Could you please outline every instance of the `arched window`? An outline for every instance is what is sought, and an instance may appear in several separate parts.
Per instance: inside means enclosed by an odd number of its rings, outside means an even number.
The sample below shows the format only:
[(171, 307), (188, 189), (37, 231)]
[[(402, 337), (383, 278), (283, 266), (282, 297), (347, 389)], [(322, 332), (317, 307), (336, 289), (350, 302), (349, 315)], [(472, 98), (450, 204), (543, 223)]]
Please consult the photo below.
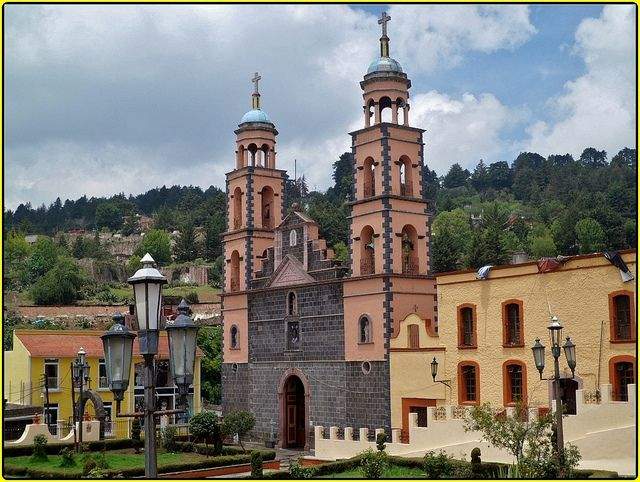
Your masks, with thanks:
[(375, 273), (375, 263), (374, 234), (372, 226), (365, 226), (362, 230), (360, 240), (361, 249), (360, 270), (360, 275), (369, 275)]
[(238, 329), (236, 325), (233, 325), (230, 330), (230, 349), (239, 349), (239, 333)]
[(392, 100), (388, 97), (382, 97), (379, 102), (381, 122), (392, 122)]
[(366, 198), (375, 196), (375, 163), (372, 157), (367, 157), (364, 162), (364, 197)]
[(241, 189), (239, 186), (235, 188), (233, 196), (234, 200), (233, 206), (234, 206), (233, 212), (234, 220), (234, 229), (241, 229), (243, 222), (242, 210), (243, 198), (243, 194)]
[(400, 193), (400, 195), (409, 197), (413, 196), (413, 184), (412, 175), (413, 169), (411, 160), (406, 156), (402, 156), (399, 160)]
[(240, 257), (238, 251), (234, 250), (231, 255), (230, 286), (230, 292), (240, 291)]
[(610, 338), (612, 342), (630, 342), (635, 341), (635, 317), (633, 301), (635, 296), (632, 291), (621, 290), (609, 294), (610, 333)]
[(458, 348), (476, 348), (477, 344), (476, 327), (477, 329), (476, 312), (475, 305), (469, 304), (458, 306)]
[(509, 300), (502, 303), (503, 333), (503, 346), (508, 347), (519, 347), (524, 346), (523, 306), (522, 300)]
[(269, 146), (265, 144), (263, 144), (260, 149), (260, 151), (261, 161), (260, 166), (268, 168), (270, 167), (269, 162)]
[(373, 99), (370, 99), (365, 107), (365, 127), (369, 127), (371, 124), (371, 117), (374, 115), (375, 103)]
[(416, 324), (409, 324), (408, 327), (408, 348), (416, 349), (420, 348), (419, 330), (419, 326)]
[(262, 190), (261, 197), (261, 215), (262, 227), (266, 229), (273, 229), (274, 227), (273, 211), (274, 193), (273, 189), (269, 186), (265, 186)]
[(402, 230), (402, 237), (401, 241), (402, 245), (402, 274), (408, 274), (415, 275), (419, 274), (419, 262), (417, 252), (417, 247), (418, 237), (415, 228), (411, 225), (405, 225)]
[(634, 357), (629, 355), (620, 355), (611, 358), (609, 362), (609, 382), (612, 386), (612, 398), (616, 401), (628, 401), (628, 385), (636, 383), (636, 361)]
[(366, 343), (371, 343), (372, 340), (371, 335), (371, 322), (370, 318), (366, 315), (362, 315), (359, 320), (359, 343), (363, 344)]
[(290, 315), (297, 315), (298, 313), (297, 296), (295, 292), (292, 291), (288, 293), (287, 298), (287, 314)]
[(461, 405), (479, 405), (480, 397), (479, 391), (480, 387), (479, 378), (479, 367), (477, 363), (472, 361), (464, 361), (459, 363), (458, 368), (458, 403)]
[(527, 400), (527, 386), (526, 367), (525, 363), (519, 360), (506, 360), (503, 365), (503, 400), (505, 406), (512, 406), (519, 402), (526, 404)]
[(406, 114), (406, 104), (403, 98), (397, 98), (396, 101), (396, 108), (397, 110), (396, 119), (395, 123), (399, 123), (399, 119), (402, 118), (402, 123), (405, 124), (407, 123)]
[(243, 167), (244, 167), (245, 153), (245, 149), (243, 145), (239, 145), (237, 152), (237, 157), (236, 168), (239, 169)]
[(256, 144), (252, 143), (247, 148), (249, 159), (248, 165), (250, 166), (254, 166), (256, 165), (258, 148)]
[(289, 234), (289, 244), (292, 248), (293, 247), (297, 245), (297, 233), (295, 229), (292, 229)]

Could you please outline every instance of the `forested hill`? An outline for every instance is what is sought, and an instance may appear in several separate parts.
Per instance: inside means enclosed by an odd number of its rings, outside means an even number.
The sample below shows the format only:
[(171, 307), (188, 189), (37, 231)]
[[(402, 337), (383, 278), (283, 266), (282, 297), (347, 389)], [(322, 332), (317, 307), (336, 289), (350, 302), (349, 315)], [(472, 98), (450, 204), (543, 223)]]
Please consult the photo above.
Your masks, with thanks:
[[(441, 271), (507, 262), (513, 252), (524, 251), (533, 257), (635, 247), (637, 234), (636, 217), (636, 190), (637, 154), (635, 149), (625, 148), (609, 159), (606, 152), (587, 147), (577, 160), (568, 154), (543, 157), (535, 153), (522, 153), (510, 164), (504, 161), (487, 165), (481, 160), (471, 172), (454, 163), (446, 175), (439, 177), (426, 166), (424, 172), (428, 195), (436, 215), (432, 225), (432, 252), (435, 271)], [(20, 205), (16, 211), (4, 211), (5, 233), (10, 229), (27, 234), (50, 234), (75, 228), (113, 230), (127, 234), (135, 230), (134, 214), (152, 216), (156, 228), (168, 230), (179, 229), (183, 226), (206, 226), (219, 233), (225, 230), (225, 192), (213, 186), (203, 191), (200, 187), (164, 186), (137, 196), (116, 195), (109, 198), (82, 198), (63, 202), (59, 198), (49, 206)], [(304, 177), (286, 184), (285, 200), (287, 207), (298, 201), (320, 225), (322, 233), (330, 245), (348, 242), (348, 205), (352, 183), (351, 154), (345, 153), (333, 165), (334, 185), (325, 192), (308, 192)], [(346, 254), (346, 249), (339, 245), (338, 253)]]

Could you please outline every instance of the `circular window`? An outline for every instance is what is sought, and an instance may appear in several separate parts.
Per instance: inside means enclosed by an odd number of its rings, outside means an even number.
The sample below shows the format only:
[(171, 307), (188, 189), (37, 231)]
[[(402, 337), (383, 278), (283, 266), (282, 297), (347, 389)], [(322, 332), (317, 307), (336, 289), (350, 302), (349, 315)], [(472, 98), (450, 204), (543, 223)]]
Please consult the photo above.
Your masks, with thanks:
[(364, 374), (369, 374), (371, 370), (371, 363), (367, 361), (363, 361), (361, 365), (361, 369)]
[(234, 373), (237, 373), (238, 369), (238, 365), (237, 363), (233, 363), (231, 368)]

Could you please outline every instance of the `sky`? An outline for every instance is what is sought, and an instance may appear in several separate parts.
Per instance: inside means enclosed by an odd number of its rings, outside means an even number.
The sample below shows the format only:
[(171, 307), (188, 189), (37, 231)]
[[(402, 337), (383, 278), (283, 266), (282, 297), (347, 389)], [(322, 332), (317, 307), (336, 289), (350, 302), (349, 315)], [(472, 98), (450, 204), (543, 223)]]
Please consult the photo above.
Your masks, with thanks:
[(5, 108), (4, 183), (5, 209), (15, 209), (20, 203), (49, 204), (56, 199), (141, 193), (154, 187), (173, 184), (224, 187), (225, 173), (234, 168), (235, 129), (244, 112), (250, 109), (253, 71), (260, 72), (261, 105), (278, 128), (277, 167), (293, 171), (294, 158), (312, 190), (331, 186), (331, 165), (342, 153), (351, 149), (349, 131), (364, 127), (360, 82), (370, 62), (378, 55), (380, 31), (377, 19), (383, 9), (392, 17), (388, 27), (391, 56), (398, 60), (411, 80), (411, 125), (425, 129), (425, 163), (442, 176), (455, 161), (472, 170), (481, 158), (487, 163), (514, 160), (521, 151), (579, 155), (586, 146), (607, 150), (610, 158), (623, 147), (635, 147), (636, 114), (636, 5), (263, 5), (33, 5), (5, 4)]

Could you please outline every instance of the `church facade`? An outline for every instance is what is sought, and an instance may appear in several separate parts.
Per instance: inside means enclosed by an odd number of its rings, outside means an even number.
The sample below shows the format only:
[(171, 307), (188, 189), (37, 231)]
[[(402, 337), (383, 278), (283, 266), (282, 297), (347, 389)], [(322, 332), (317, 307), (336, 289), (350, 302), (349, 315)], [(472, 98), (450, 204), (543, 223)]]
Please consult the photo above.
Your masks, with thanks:
[(236, 131), (236, 168), (227, 174), (228, 230), (224, 235), (225, 281), (222, 298), (224, 327), (223, 368), (223, 411), (248, 410), (256, 416), (255, 439), (277, 438), (279, 446), (309, 448), (313, 443), (313, 425), (391, 428), (393, 408), (391, 370), (392, 345), (397, 348), (401, 322), (411, 315), (421, 320), (430, 336), (437, 336), (435, 279), (430, 275), (429, 248), (429, 206), (425, 199), (422, 175), (424, 145), (423, 130), (409, 125), (409, 90), (412, 84), (398, 62), (390, 57), (386, 25), (389, 18), (384, 13), (381, 19), (380, 57), (373, 61), (360, 84), (363, 92), (363, 127), (351, 133), (354, 183), (350, 209), (349, 263), (341, 264), (320, 236), (318, 224), (295, 206), (286, 215), (283, 200), (286, 173), (276, 167), (276, 128), (260, 105), (257, 73), (251, 110), (244, 115)]

